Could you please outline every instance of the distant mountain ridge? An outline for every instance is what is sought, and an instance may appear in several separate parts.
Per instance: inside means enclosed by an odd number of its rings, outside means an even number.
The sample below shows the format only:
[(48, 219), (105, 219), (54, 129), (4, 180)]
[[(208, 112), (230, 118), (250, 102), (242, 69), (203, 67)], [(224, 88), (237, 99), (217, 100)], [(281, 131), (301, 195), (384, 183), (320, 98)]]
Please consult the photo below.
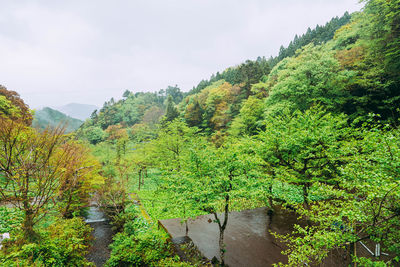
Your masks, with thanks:
[(43, 129), (47, 127), (55, 127), (61, 124), (66, 124), (66, 133), (72, 132), (78, 129), (83, 123), (83, 121), (78, 119), (73, 118), (57, 110), (47, 107), (36, 111), (34, 115), (34, 119), (31, 125), (36, 128)]
[(89, 118), (90, 116), (93, 112), (94, 111), (98, 109), (98, 107), (94, 105), (83, 104), (75, 103), (71, 103), (60, 107), (54, 107), (53, 109), (57, 110), (73, 118), (75, 118), (83, 121)]

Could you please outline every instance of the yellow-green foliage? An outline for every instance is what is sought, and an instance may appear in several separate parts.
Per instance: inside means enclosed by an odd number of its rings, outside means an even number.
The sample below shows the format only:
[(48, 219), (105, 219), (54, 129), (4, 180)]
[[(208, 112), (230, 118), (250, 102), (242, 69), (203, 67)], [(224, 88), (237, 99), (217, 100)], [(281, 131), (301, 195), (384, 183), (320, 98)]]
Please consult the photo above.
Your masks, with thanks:
[(86, 252), (89, 245), (90, 235), (92, 228), (79, 218), (65, 220), (59, 220), (54, 223), (46, 230), (40, 232), (41, 237), (39, 242), (31, 243), (21, 243), (19, 236), (10, 236), (13, 238), (4, 242), (4, 247), (0, 252), (0, 266), (8, 266), (6, 267), (16, 266), (93, 266), (85, 258)]
[(0, 115), (10, 117), (17, 117), (20, 115), (20, 111), (16, 106), (12, 105), (11, 101), (8, 100), (5, 96), (1, 95), (0, 96)]

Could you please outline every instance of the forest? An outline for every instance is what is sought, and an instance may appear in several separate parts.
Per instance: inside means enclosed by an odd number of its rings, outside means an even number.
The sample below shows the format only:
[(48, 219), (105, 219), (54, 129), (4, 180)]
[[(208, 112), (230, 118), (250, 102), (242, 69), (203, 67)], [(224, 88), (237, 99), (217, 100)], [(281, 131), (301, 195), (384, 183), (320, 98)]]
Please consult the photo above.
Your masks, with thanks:
[[(175, 254), (168, 233), (157, 225), (159, 220), (181, 218), (183, 224), (199, 215), (209, 214), (218, 228), (219, 255), (214, 266), (225, 266), (226, 247), (224, 240), (231, 212), (266, 207), (271, 215), (279, 209), (294, 211), (299, 221), (288, 234), (271, 233), (284, 247), (285, 262), (276, 262), (274, 266), (319, 266), (336, 250), (345, 255), (349, 266), (400, 266), (400, 260), (400, 33), (400, 0), (364, 0), (365, 6), (360, 12), (345, 14), (294, 38), (286, 48), (282, 46), (277, 57), (266, 58), (262, 56), (228, 68), (202, 81), (189, 92), (182, 92), (177, 85), (153, 92), (134, 92), (126, 90), (120, 100), (110, 99), (75, 131), (66, 135), (64, 125), (40, 130), (32, 127), (33, 113), (15, 91), (0, 86), (0, 233), (10, 233), (10, 238), (3, 240), (0, 252), (0, 266), (94, 266), (85, 256), (91, 245), (91, 227), (83, 220), (94, 197), (110, 221), (115, 233), (110, 247), (111, 253), (105, 266), (212, 266), (195, 257), (183, 259)], [(356, 246), (360, 241), (379, 244), (386, 257), (366, 257), (358, 253)]]

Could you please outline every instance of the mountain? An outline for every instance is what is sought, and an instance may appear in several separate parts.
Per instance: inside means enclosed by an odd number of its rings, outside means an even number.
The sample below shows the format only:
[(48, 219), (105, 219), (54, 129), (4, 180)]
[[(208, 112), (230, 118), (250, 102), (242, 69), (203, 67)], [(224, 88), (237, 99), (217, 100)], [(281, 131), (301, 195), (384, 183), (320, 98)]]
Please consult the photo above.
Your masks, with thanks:
[[(268, 59), (259, 56), (256, 60), (249, 60), (212, 75), (208, 80), (203, 80), (189, 92), (183, 94), (177, 86), (164, 89), (154, 93), (132, 92), (127, 91), (120, 100), (116, 101), (112, 98), (80, 128), (79, 133), (84, 138), (97, 141), (111, 132), (116, 132), (123, 128), (127, 129), (131, 138), (142, 141), (150, 136), (154, 136), (155, 122), (170, 121), (177, 116), (191, 126), (195, 126), (220, 146), (226, 136), (254, 135), (264, 128), (266, 116), (274, 116), (284, 112), (304, 111), (317, 104), (322, 106), (330, 112), (339, 114), (344, 113), (353, 121), (361, 123), (369, 119), (370, 114), (380, 114), (380, 120), (394, 125), (400, 116), (396, 108), (400, 106), (400, 81), (399, 77), (400, 67), (399, 61), (400, 55), (398, 31), (395, 21), (384, 31), (380, 30), (383, 18), (378, 18), (371, 24), (368, 20), (369, 14), (362, 12), (351, 14), (345, 13), (341, 18), (335, 17), (329, 22), (294, 38), (286, 49), (282, 46), (277, 57)], [(379, 12), (373, 14), (379, 17)]]
[[(167, 100), (171, 95), (173, 104), (177, 105), (177, 111), (170, 114), (178, 112), (188, 125), (197, 127), (206, 134), (217, 136), (224, 135), (235, 118), (239, 115), (242, 106), (250, 96), (254, 96), (251, 101), (262, 102), (254, 99), (255, 89), (261, 97), (266, 97), (268, 93), (264, 83), (268, 80), (271, 70), (284, 59), (294, 56), (296, 51), (309, 45), (322, 45), (332, 40), (335, 32), (351, 20), (351, 15), (346, 12), (342, 17), (336, 17), (332, 19), (323, 26), (318, 26), (314, 29), (308, 29), (306, 33), (300, 36), (296, 35), (286, 49), (282, 46), (277, 57), (268, 59), (264, 56), (253, 60), (247, 60), (242, 63), (228, 68), (211, 76), (208, 80), (203, 80), (189, 92), (184, 93), (176, 86), (172, 86), (154, 93), (132, 92), (126, 91), (118, 102), (113, 98), (105, 103), (91, 119), (86, 122), (81, 129), (94, 129), (99, 132), (113, 126), (120, 127), (135, 127), (130, 132), (132, 136), (137, 135), (148, 137), (154, 134), (153, 127), (154, 122), (159, 122), (164, 111), (168, 121)], [(250, 110), (257, 111), (259, 117), (263, 113), (259, 103), (252, 103), (258, 107), (251, 107)], [(254, 129), (258, 128), (253, 125)]]
[(83, 123), (83, 121), (70, 117), (63, 113), (48, 107), (36, 111), (34, 115), (34, 119), (32, 123), (32, 126), (36, 128), (44, 129), (49, 126), (51, 127), (55, 127), (59, 125), (59, 124), (63, 124), (66, 123), (67, 125), (66, 129), (66, 133), (69, 133), (74, 131), (80, 127)]
[(350, 22), (352, 16), (346, 11), (343, 16), (333, 18), (323, 26), (318, 25), (313, 29), (308, 28), (306, 33), (300, 36), (296, 35), (286, 48), (283, 46), (280, 47), (279, 55), (275, 57), (271, 57), (268, 59), (264, 56), (259, 56), (256, 61), (248, 60), (239, 65), (230, 67), (221, 72), (214, 74), (208, 79), (203, 80), (196, 86), (185, 95), (188, 95), (198, 93), (205, 88), (218, 81), (223, 79), (233, 85), (240, 84), (244, 82), (248, 84), (246, 86), (248, 90), (250, 84), (256, 80), (260, 80), (263, 75), (268, 75), (269, 71), (278, 63), (285, 58), (293, 56), (297, 50), (311, 43), (315, 45), (319, 45), (333, 39), (335, 32), (344, 25)]
[(73, 118), (76, 118), (80, 120), (84, 120), (88, 119), (93, 112), (94, 111), (98, 109), (98, 107), (93, 105), (81, 104), (75, 103), (71, 103), (60, 107), (56, 107), (55, 109), (63, 113), (64, 113)]

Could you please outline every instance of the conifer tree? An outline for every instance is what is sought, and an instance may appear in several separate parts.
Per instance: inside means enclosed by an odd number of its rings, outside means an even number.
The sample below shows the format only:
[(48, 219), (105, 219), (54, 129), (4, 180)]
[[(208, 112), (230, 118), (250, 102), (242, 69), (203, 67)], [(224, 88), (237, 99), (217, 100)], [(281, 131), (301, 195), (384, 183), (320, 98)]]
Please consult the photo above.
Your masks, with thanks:
[(177, 109), (174, 104), (173, 99), (171, 95), (169, 95), (167, 99), (166, 110), (166, 112), (164, 120), (168, 122), (173, 120), (179, 116), (179, 113)]

